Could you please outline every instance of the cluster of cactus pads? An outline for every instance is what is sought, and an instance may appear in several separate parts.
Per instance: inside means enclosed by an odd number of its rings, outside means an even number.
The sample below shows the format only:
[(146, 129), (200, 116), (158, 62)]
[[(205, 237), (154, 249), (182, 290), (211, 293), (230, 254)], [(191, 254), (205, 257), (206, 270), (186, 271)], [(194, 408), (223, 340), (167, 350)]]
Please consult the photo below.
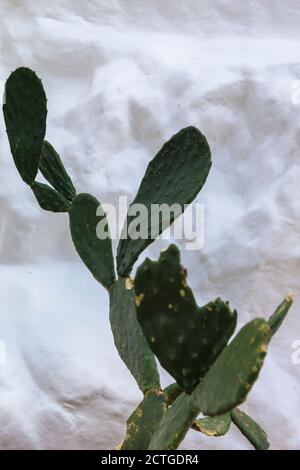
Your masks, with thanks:
[[(98, 200), (90, 194), (78, 194), (58, 154), (49, 142), (45, 140), (47, 110), (47, 100), (41, 80), (28, 68), (22, 67), (14, 71), (6, 81), (3, 109), (7, 132), (13, 159), (22, 179), (32, 190), (40, 206), (47, 211), (68, 212), (72, 239), (79, 256), (93, 275), (108, 291), (110, 298), (110, 321), (115, 344), (122, 359), (135, 379), (144, 398), (128, 419), (126, 435), (120, 449), (148, 449), (159, 450), (176, 449), (190, 428), (210, 436), (225, 435), (233, 422), (256, 449), (267, 449), (269, 444), (265, 433), (255, 421), (237, 408), (246, 398), (262, 367), (270, 340), (281, 324), (292, 303), (291, 297), (287, 296), (268, 320), (257, 318), (249, 322), (231, 339), (237, 323), (237, 312), (220, 298), (199, 307), (187, 282), (187, 273), (180, 263), (179, 249), (174, 245), (163, 251), (157, 261), (146, 259), (138, 269), (134, 281), (130, 276), (133, 266), (141, 252), (166, 228), (162, 224), (156, 227), (155, 237), (144, 239), (132, 239), (129, 232), (120, 240), (116, 259), (117, 271), (116, 275), (110, 238), (104, 240), (97, 237), (96, 227), (100, 220), (107, 224), (106, 216)], [(180, 204), (182, 209), (194, 199), (206, 181), (211, 165), (210, 149), (205, 137), (194, 127), (187, 127), (176, 134), (166, 143), (149, 164), (133, 203), (141, 203), (150, 208), (152, 204)], [(155, 356), (176, 382), (162, 390)], [(37, 182), (39, 171), (49, 184)], [(129, 209), (123, 235), (132, 218)]]

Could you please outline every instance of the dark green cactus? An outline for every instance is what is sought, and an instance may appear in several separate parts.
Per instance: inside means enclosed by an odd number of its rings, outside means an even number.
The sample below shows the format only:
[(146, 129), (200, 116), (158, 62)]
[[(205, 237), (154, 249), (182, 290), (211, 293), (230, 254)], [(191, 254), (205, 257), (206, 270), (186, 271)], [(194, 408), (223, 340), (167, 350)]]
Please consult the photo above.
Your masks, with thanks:
[[(224, 435), (228, 432), (231, 422), (231, 418), (230, 413), (226, 413), (226, 414), (214, 417), (207, 417), (195, 419), (191, 427), (193, 429), (209, 436), (214, 436), (216, 437)], [(164, 389), (164, 393), (166, 397), (167, 403), (170, 407), (173, 403), (182, 392), (182, 389), (175, 382)]]
[(229, 345), (225, 348), (216, 360), (194, 392), (194, 401), (205, 415), (213, 416), (225, 413), (231, 410), (241, 403), (245, 400), (253, 384), (257, 378), (266, 354), (268, 345), (271, 338), (271, 330), (267, 322), (262, 319), (255, 319), (244, 326)]
[(148, 238), (131, 239), (130, 234), (130, 225), (135, 217), (130, 214), (130, 207), (129, 209), (126, 224), (123, 233), (124, 238), (120, 240), (117, 257), (117, 270), (120, 277), (129, 275), (134, 264), (140, 254), (174, 220), (174, 214), (171, 214), (171, 220), (161, 221), (156, 228), (153, 224), (153, 217), (150, 221), (151, 209), (154, 204), (166, 204), (170, 206), (177, 203), (183, 212), (184, 206), (192, 202), (206, 181), (211, 165), (211, 158), (210, 149), (206, 139), (196, 127), (187, 127), (176, 134), (167, 142), (149, 164), (136, 196), (131, 206), (141, 204), (148, 209), (149, 218), (147, 222), (148, 226), (148, 232), (152, 236)]
[(270, 317), (268, 322), (271, 329), (272, 335), (273, 335), (277, 332), (284, 320), (293, 302), (293, 298), (291, 295), (287, 295), (283, 301), (281, 303), (276, 309), (272, 316)]
[(57, 191), (45, 184), (37, 182), (33, 182), (31, 185), (31, 188), (41, 208), (48, 211), (57, 212), (66, 212), (69, 210), (70, 204), (68, 200), (61, 194)]
[(151, 438), (167, 410), (166, 395), (160, 390), (153, 390), (148, 392), (142, 402), (138, 406), (136, 410), (132, 413), (127, 422), (127, 429), (125, 438), (121, 450), (147, 450), (149, 446)]
[(249, 416), (245, 413), (238, 409), (236, 409), (231, 412), (231, 418), (233, 422), (253, 446), (257, 450), (267, 450), (269, 447), (269, 443), (265, 431)]
[[(161, 450), (176, 449), (193, 423), (200, 411), (204, 414), (210, 416), (222, 415), (232, 410), (238, 405), (244, 401), (257, 377), (265, 356), (267, 346), (271, 338), (271, 329), (263, 319), (256, 319), (244, 326), (234, 339), (223, 351), (191, 395), (182, 393), (170, 407), (161, 422), (159, 428), (151, 439), (150, 449)], [(170, 431), (170, 422), (175, 423)]]
[(33, 71), (24, 67), (17, 69), (11, 74), (6, 83), (3, 104), (3, 109), (7, 132), (11, 150), (15, 164), (23, 180), (28, 184), (32, 184), (36, 176), (43, 143), (46, 130), (46, 120), (47, 114), (46, 97), (43, 86), (41, 81)]
[(229, 431), (231, 423), (231, 417), (230, 413), (226, 413), (226, 414), (218, 416), (212, 417), (207, 417), (199, 419), (196, 419), (193, 421), (192, 428), (193, 429), (202, 433), (208, 436), (218, 437), (225, 435)]
[[(145, 449), (161, 450), (177, 448), (190, 428), (212, 436), (225, 435), (232, 421), (256, 449), (267, 449), (269, 445), (265, 433), (255, 421), (235, 407), (245, 400), (261, 369), (269, 342), (282, 323), (292, 303), (292, 296), (287, 296), (268, 321), (256, 319), (245, 325), (231, 342), (227, 344), (236, 326), (236, 312), (230, 309), (227, 303), (219, 299), (198, 308), (191, 290), (186, 283), (186, 271), (181, 267), (178, 249), (173, 244), (161, 255), (158, 262), (146, 260), (139, 269), (134, 283), (128, 276), (139, 255), (180, 213), (172, 213), (169, 220), (161, 220), (155, 227), (147, 215), (143, 222), (147, 224), (148, 238), (135, 240), (131, 235), (132, 211), (135, 204), (142, 204), (151, 212), (152, 204), (178, 204), (181, 212), (196, 196), (205, 182), (211, 166), (210, 149), (204, 136), (195, 127), (188, 127), (175, 134), (162, 148), (149, 164), (136, 196), (129, 209), (123, 235), (130, 235), (120, 241), (117, 256), (117, 270), (120, 277), (116, 281), (110, 236), (103, 239), (97, 230), (99, 224), (108, 231), (107, 220), (99, 201), (89, 194), (76, 194), (75, 188), (59, 156), (52, 146), (44, 140), (47, 114), (46, 98), (41, 81), (32, 70), (22, 67), (12, 73), (6, 83), (3, 110), (11, 151), (17, 168), (22, 178), (31, 188), (40, 206), (46, 210), (69, 213), (71, 234), (77, 252), (93, 275), (110, 293), (110, 321), (115, 343), (119, 353), (145, 396), (127, 422), (127, 430), (122, 450)], [(162, 390), (154, 354), (177, 382)], [(51, 186), (35, 181), (38, 169)], [(200, 412), (206, 416), (199, 418)]]
[(144, 393), (152, 389), (160, 389), (160, 381), (155, 359), (148, 346), (145, 338), (137, 321), (134, 301), (135, 295), (132, 279), (128, 278), (121, 278), (113, 284), (110, 290), (110, 321), (116, 347), (122, 359), (134, 377), (140, 389)]
[(39, 163), (39, 169), (44, 177), (53, 187), (57, 191), (68, 200), (71, 201), (76, 195), (76, 191), (71, 179), (68, 174), (59, 155), (58, 154), (50, 143), (44, 140), (41, 157)]
[(219, 298), (202, 307), (198, 307), (191, 290), (188, 286), (186, 280), (186, 272), (180, 264), (180, 256), (176, 245), (171, 245), (167, 250), (162, 252), (157, 263), (146, 259), (137, 272), (135, 280), (137, 316), (150, 348), (159, 360), (162, 366), (174, 377), (177, 382), (187, 393), (191, 393), (199, 381), (205, 374), (226, 345), (236, 326), (236, 312), (230, 309), (228, 305)]
[(150, 442), (149, 450), (171, 450), (176, 449), (185, 436), (187, 432), (193, 424), (194, 420), (199, 413), (199, 408), (193, 405), (192, 396), (182, 392), (164, 415), (157, 430), (153, 435)]
[(109, 288), (115, 280), (114, 266), (110, 236), (104, 239), (99, 238), (97, 234), (97, 225), (101, 223), (108, 228), (106, 217), (99, 201), (94, 197), (88, 194), (82, 193), (75, 197), (72, 201), (69, 212), (71, 235), (76, 249), (80, 257), (96, 279), (105, 287)]

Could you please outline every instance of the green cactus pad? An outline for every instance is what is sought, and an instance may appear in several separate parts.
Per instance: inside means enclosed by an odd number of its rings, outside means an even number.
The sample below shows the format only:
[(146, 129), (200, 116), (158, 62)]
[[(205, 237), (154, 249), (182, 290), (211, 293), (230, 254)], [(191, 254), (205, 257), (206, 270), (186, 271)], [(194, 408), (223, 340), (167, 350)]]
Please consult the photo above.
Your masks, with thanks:
[(269, 447), (269, 443), (267, 437), (267, 435), (263, 429), (249, 416), (245, 413), (238, 409), (236, 409), (231, 412), (231, 417), (233, 422), (239, 429), (245, 437), (246, 437), (256, 450), (267, 450)]
[(66, 212), (69, 210), (70, 204), (68, 200), (62, 195), (58, 192), (52, 188), (45, 184), (36, 182), (31, 183), (31, 188), (41, 208), (48, 211), (57, 212)]
[(137, 321), (134, 300), (135, 294), (131, 278), (119, 278), (112, 286), (110, 290), (110, 321), (115, 344), (120, 356), (135, 379), (139, 387), (143, 393), (153, 389), (160, 389), (160, 383), (159, 376), (155, 359), (147, 344), (141, 329)]
[(22, 178), (27, 184), (31, 184), (34, 180), (36, 176), (46, 129), (46, 120), (47, 114), (46, 97), (43, 86), (41, 81), (33, 71), (24, 67), (15, 70), (9, 77), (6, 83), (3, 104), (3, 110), (9, 142), (15, 164)]
[(225, 435), (229, 431), (231, 423), (231, 417), (230, 413), (226, 413), (226, 414), (218, 416), (212, 417), (207, 417), (194, 420), (191, 428), (208, 436), (218, 437)]
[(76, 195), (76, 191), (71, 179), (66, 171), (64, 166), (60, 157), (53, 147), (48, 141), (44, 141), (43, 145), (42, 154), (39, 163), (39, 169), (47, 181), (59, 192), (67, 199), (71, 201)]
[[(205, 182), (211, 166), (211, 156), (209, 146), (204, 136), (194, 127), (187, 127), (176, 134), (167, 142), (149, 164), (136, 196), (129, 209), (127, 219), (118, 248), (117, 261), (117, 270), (120, 276), (126, 276), (130, 274), (132, 268), (140, 253), (164, 230), (168, 227), (179, 214), (171, 214), (171, 220), (160, 221), (156, 226), (149, 218), (151, 210), (153, 204), (166, 204), (170, 206), (177, 204), (182, 213), (185, 205), (191, 203), (201, 189)], [(135, 239), (130, 236), (130, 230), (135, 214), (130, 214), (135, 204), (142, 204), (147, 208), (149, 216), (144, 221), (147, 225), (147, 232), (153, 234), (149, 237)]]
[(149, 446), (152, 435), (153, 435), (167, 410), (166, 399), (164, 393), (160, 390), (154, 390), (149, 392), (131, 415), (127, 421), (127, 429), (125, 438), (121, 450), (147, 450)]
[(267, 347), (272, 336), (270, 327), (267, 322), (262, 319), (255, 319), (244, 326), (232, 341), (223, 351), (211, 367), (206, 375), (194, 391), (192, 396), (194, 405), (199, 407), (203, 414), (210, 416), (220, 415), (230, 411), (245, 400), (253, 384), (257, 378), (265, 357), (267, 351)]
[(287, 295), (283, 301), (281, 303), (276, 309), (272, 316), (270, 317), (268, 322), (270, 327), (272, 331), (272, 335), (273, 335), (277, 332), (284, 320), (293, 302), (293, 299), (291, 295)]
[(150, 443), (149, 449), (158, 450), (176, 449), (197, 417), (200, 411), (206, 415), (211, 416), (222, 415), (234, 409), (239, 404), (244, 401), (258, 375), (264, 359), (271, 336), (271, 330), (267, 322), (262, 319), (255, 319), (244, 326), (236, 336), (220, 355), (191, 395), (182, 393), (170, 407), (161, 422), (158, 429), (153, 436)]
[[(226, 434), (230, 428), (231, 420), (230, 414), (226, 412), (226, 414), (214, 417), (208, 417), (196, 419), (193, 421), (192, 428), (205, 434), (209, 436), (221, 436)], [(163, 391), (166, 396), (166, 399), (169, 406), (173, 403), (182, 392), (181, 388), (179, 387), (177, 383), (173, 383), (164, 389)]]
[(184, 393), (182, 393), (175, 401), (165, 414), (157, 430), (153, 435), (150, 442), (149, 450), (175, 450), (183, 439), (190, 428), (194, 420), (199, 413), (199, 409), (193, 406), (191, 400), (191, 396)]
[(96, 280), (100, 282), (105, 288), (109, 288), (115, 279), (111, 240), (110, 237), (104, 239), (100, 239), (97, 234), (97, 226), (100, 222), (108, 230), (107, 220), (100, 203), (96, 198), (88, 194), (83, 193), (76, 196), (72, 201), (69, 213), (71, 234), (76, 249), (79, 255)]
[(180, 256), (178, 248), (173, 244), (168, 249), (162, 252), (157, 262), (146, 259), (137, 272), (135, 282), (137, 318), (147, 339), (149, 346), (162, 365), (175, 379), (181, 388), (190, 394), (226, 345), (236, 326), (236, 312), (231, 310), (228, 305), (219, 298), (202, 307), (198, 307), (191, 290), (186, 283), (186, 272), (180, 264)]

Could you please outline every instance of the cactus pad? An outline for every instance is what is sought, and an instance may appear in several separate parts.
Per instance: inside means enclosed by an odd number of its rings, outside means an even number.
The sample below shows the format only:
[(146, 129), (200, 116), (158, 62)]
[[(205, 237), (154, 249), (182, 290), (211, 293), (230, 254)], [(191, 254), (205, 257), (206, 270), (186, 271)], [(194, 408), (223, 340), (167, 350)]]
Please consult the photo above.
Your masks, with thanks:
[(43, 144), (42, 154), (39, 163), (39, 169), (47, 181), (60, 193), (67, 199), (71, 201), (76, 195), (76, 191), (71, 179), (68, 174), (58, 154), (50, 143), (45, 140)]
[(208, 436), (212, 436), (217, 437), (225, 435), (229, 430), (231, 423), (231, 417), (230, 413), (226, 413), (226, 414), (218, 416), (212, 417), (204, 417), (206, 418), (195, 419), (192, 425), (193, 429), (202, 433)]
[[(105, 288), (109, 288), (115, 279), (111, 240), (110, 237), (101, 240), (97, 235), (97, 223), (102, 222), (108, 227), (106, 217), (99, 201), (89, 194), (82, 193), (76, 196), (72, 201), (69, 213), (71, 234), (76, 249), (79, 255), (87, 267), (93, 275)], [(103, 215), (97, 215), (97, 211), (101, 213)]]
[(293, 299), (291, 295), (287, 295), (283, 301), (281, 303), (276, 309), (272, 316), (270, 317), (268, 322), (272, 332), (272, 335), (274, 335), (280, 327), (284, 320), (293, 302)]
[[(177, 203), (183, 212), (184, 206), (192, 202), (206, 181), (211, 165), (211, 156), (209, 146), (204, 136), (194, 127), (187, 127), (176, 134), (167, 142), (149, 164), (136, 196), (132, 204), (127, 217), (127, 223), (123, 229), (122, 239), (119, 244), (117, 258), (117, 268), (119, 275), (126, 276), (130, 274), (132, 268), (140, 253), (164, 230), (169, 226), (178, 215), (171, 214), (171, 220), (161, 222), (155, 227), (154, 222), (150, 220), (151, 209), (153, 204), (166, 204), (170, 206)], [(134, 204), (143, 204), (148, 210), (149, 217), (146, 221), (148, 230), (152, 235), (147, 238), (134, 239), (129, 236), (131, 223), (135, 215), (130, 215), (130, 210)]]
[(269, 443), (265, 431), (249, 416), (245, 413), (238, 409), (236, 409), (231, 412), (231, 417), (233, 422), (239, 429), (245, 437), (246, 437), (256, 450), (267, 450), (269, 447)]
[(57, 212), (68, 212), (70, 204), (68, 200), (61, 194), (52, 188), (45, 184), (37, 182), (33, 182), (31, 185), (31, 188), (41, 208), (48, 211)]
[(162, 366), (174, 377), (177, 382), (187, 393), (191, 393), (199, 381), (206, 373), (226, 345), (236, 326), (236, 312), (231, 310), (228, 305), (219, 298), (202, 307), (198, 307), (191, 290), (186, 283), (186, 272), (180, 264), (180, 256), (178, 248), (172, 244), (168, 249), (162, 252), (157, 262), (146, 259), (137, 272), (135, 280), (137, 318), (147, 339), (149, 346), (159, 360)]
[(149, 392), (131, 415), (127, 421), (127, 429), (125, 438), (121, 450), (147, 450), (149, 446), (151, 438), (167, 410), (166, 399), (164, 393), (160, 390), (154, 390)]
[(110, 321), (115, 344), (120, 356), (134, 377), (143, 394), (152, 389), (160, 389), (160, 381), (155, 359), (147, 344), (146, 340), (137, 321), (134, 301), (135, 295), (132, 281), (128, 278), (119, 278), (112, 286), (110, 290)]
[(262, 319), (255, 319), (244, 326), (227, 347), (223, 351), (217, 359), (201, 382), (194, 391), (192, 396), (195, 404), (206, 415), (213, 416), (223, 414), (230, 411), (245, 400), (253, 384), (257, 378), (265, 357), (267, 351), (267, 347), (271, 338), (271, 330), (267, 322)]
[(176, 449), (193, 423), (200, 411), (206, 415), (211, 416), (222, 415), (232, 410), (240, 403), (244, 401), (258, 375), (264, 359), (271, 336), (271, 330), (267, 322), (262, 319), (256, 319), (244, 326), (232, 341), (223, 351), (190, 396), (183, 392), (169, 408), (151, 440), (149, 449), (158, 450)]
[(184, 393), (181, 393), (165, 414), (158, 428), (151, 438), (149, 449), (152, 450), (175, 450), (183, 439), (190, 428), (194, 420), (199, 413), (199, 409), (192, 405), (191, 396)]
[(6, 83), (4, 96), (3, 109), (7, 132), (11, 150), (15, 164), (22, 178), (27, 184), (31, 184), (34, 180), (36, 176), (46, 129), (46, 120), (47, 114), (46, 97), (43, 86), (41, 81), (33, 71), (24, 67), (15, 70), (9, 77)]

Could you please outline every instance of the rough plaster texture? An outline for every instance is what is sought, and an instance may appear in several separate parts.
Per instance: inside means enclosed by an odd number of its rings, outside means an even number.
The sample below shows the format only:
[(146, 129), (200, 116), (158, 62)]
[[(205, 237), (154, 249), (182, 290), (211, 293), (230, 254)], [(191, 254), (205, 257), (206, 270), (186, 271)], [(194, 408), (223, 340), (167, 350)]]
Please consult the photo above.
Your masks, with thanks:
[[(229, 0), (163, 0), (88, 0), (84, 2), (67, 0), (2, 0), (0, 22), (0, 85), (18, 65), (26, 65), (36, 70), (44, 82), (49, 100), (48, 139), (57, 147), (79, 191), (90, 192), (104, 202), (116, 203), (120, 194), (133, 197), (148, 162), (166, 139), (182, 127), (193, 123), (206, 134), (212, 149), (213, 167), (207, 183), (196, 201), (205, 205), (205, 245), (200, 252), (183, 252), (183, 259), (200, 302), (219, 295), (228, 299), (239, 312), (240, 324), (257, 316), (268, 316), (286, 293), (291, 291), (297, 298), (290, 316), (272, 344), (264, 369), (245, 406), (268, 432), (272, 449), (300, 449), (300, 366), (291, 361), (293, 341), (300, 339), (299, 315), (300, 299), (299, 279), (300, 181), (299, 151), (300, 131), (299, 79), (300, 75), (300, 12), (297, 0)], [(7, 363), (0, 365), (0, 449), (112, 448), (121, 441), (127, 416), (140, 398), (137, 388), (115, 351), (108, 323), (108, 298), (78, 259), (70, 241), (66, 215), (47, 214), (39, 209), (30, 191), (20, 179), (10, 157), (3, 122), (0, 117), (0, 339), (5, 342)], [(183, 443), (182, 448), (229, 449), (249, 448), (247, 442), (233, 427), (224, 438), (206, 438), (191, 430)], [(159, 241), (147, 251), (155, 257), (167, 242)]]

